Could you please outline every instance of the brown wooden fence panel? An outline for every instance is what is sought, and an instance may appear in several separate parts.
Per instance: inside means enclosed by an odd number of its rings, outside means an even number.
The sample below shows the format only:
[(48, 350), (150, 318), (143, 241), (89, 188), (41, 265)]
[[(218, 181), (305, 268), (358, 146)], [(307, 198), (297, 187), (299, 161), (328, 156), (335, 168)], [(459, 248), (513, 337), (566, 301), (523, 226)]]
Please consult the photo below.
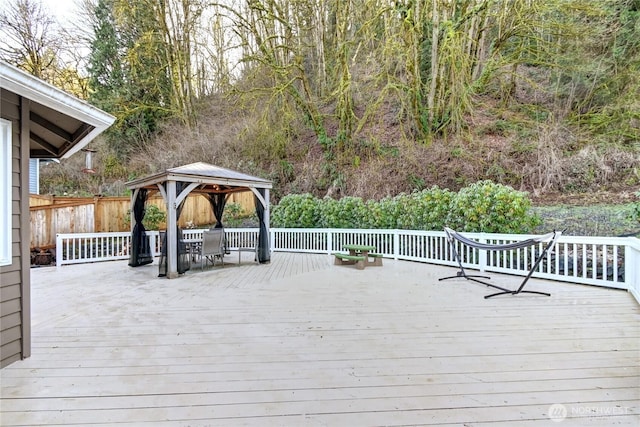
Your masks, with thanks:
[(113, 232), (126, 231), (130, 229), (130, 226), (127, 221), (129, 215), (130, 205), (130, 198), (126, 197), (104, 197), (97, 199), (95, 215), (95, 227), (98, 232)]
[[(215, 218), (209, 201), (207, 197), (197, 194), (193, 194), (188, 196), (182, 211), (178, 224), (181, 227), (197, 227), (211, 225), (215, 223)], [(244, 214), (252, 214), (255, 210), (253, 193), (249, 192), (244, 192), (240, 193), (233, 193), (226, 204), (236, 203), (240, 205)], [(161, 196), (154, 196), (149, 199), (148, 203), (155, 205), (166, 213), (166, 208), (164, 200)], [(166, 224), (161, 224), (160, 229), (166, 228)]]
[(233, 193), (227, 203), (234, 203), (239, 204), (242, 208), (244, 214), (254, 214), (255, 210), (254, 194), (248, 190), (247, 192)]
[[(186, 200), (178, 223), (179, 227), (195, 227), (209, 225), (215, 223), (215, 220), (210, 203), (206, 197), (201, 195), (190, 195)], [(163, 204), (162, 210), (166, 212), (166, 210)], [(162, 228), (166, 228), (165, 224)], [(159, 200), (163, 203), (162, 199)]]
[(94, 206), (93, 202), (88, 203), (84, 201), (78, 201), (80, 202), (49, 205), (30, 208), (31, 238), (30, 245), (32, 249), (38, 247), (42, 249), (46, 249), (54, 247), (57, 233), (76, 233), (95, 232), (94, 221)]
[[(108, 197), (78, 198), (62, 196), (50, 196), (30, 195), (31, 231), (31, 248), (39, 247), (44, 249), (54, 247), (57, 233), (113, 232), (130, 230), (129, 215), (131, 199), (127, 197)], [(179, 227), (198, 227), (210, 225), (216, 222), (208, 199), (202, 195), (192, 194), (186, 199), (179, 223)], [(255, 211), (253, 193), (249, 192), (233, 193), (228, 202), (239, 204), (246, 215)], [(154, 195), (148, 200), (148, 204), (153, 204), (166, 213), (165, 203), (160, 195)], [(160, 224), (160, 229), (165, 228), (166, 224)]]
[(30, 206), (41, 206), (54, 204), (54, 197), (56, 196), (46, 195), (40, 195), (30, 194), (29, 200)]
[(37, 211), (31, 210), (30, 214), (31, 234), (30, 246), (32, 250), (34, 247), (47, 248), (53, 246), (55, 241), (55, 235), (51, 236), (52, 230), (51, 222), (49, 218), (51, 215), (51, 211), (42, 209)]

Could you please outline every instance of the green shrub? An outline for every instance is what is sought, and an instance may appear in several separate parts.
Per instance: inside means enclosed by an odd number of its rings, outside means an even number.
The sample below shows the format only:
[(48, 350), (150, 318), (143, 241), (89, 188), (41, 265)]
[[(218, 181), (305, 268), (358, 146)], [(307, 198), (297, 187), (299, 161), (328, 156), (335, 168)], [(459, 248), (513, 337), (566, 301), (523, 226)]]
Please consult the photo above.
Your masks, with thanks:
[(337, 200), (329, 198), (318, 199), (309, 194), (285, 196), (273, 209), (271, 219), (274, 227), (295, 228), (336, 228), (383, 229), (442, 230), (445, 224), (460, 231), (507, 233), (529, 233), (540, 221), (538, 216), (530, 213), (531, 203), (527, 193), (517, 191), (510, 187), (494, 183), (487, 180), (470, 185), (455, 193), (435, 186), (431, 188), (409, 194), (402, 193), (392, 198), (388, 197), (377, 201), (370, 200), (365, 202), (360, 197), (347, 197)]
[(402, 229), (406, 229), (410, 226), (411, 220), (409, 216), (409, 211), (411, 210), (410, 205), (412, 202), (411, 195), (404, 193), (400, 193), (392, 199), (394, 205), (392, 210), (395, 221), (395, 228)]
[(306, 193), (304, 194), (291, 194), (282, 198), (278, 204), (273, 207), (271, 214), (271, 222), (274, 227), (295, 228), (317, 228), (319, 223), (319, 200), (310, 194)]
[(433, 186), (432, 188), (413, 193), (409, 195), (401, 195), (397, 197), (397, 228), (401, 229), (420, 230), (442, 230), (445, 223), (450, 206), (451, 201), (455, 194), (448, 190)]
[[(145, 205), (145, 215), (142, 222), (145, 230), (158, 230), (160, 225), (166, 222), (166, 213), (157, 206), (152, 204)], [(124, 218), (125, 223), (129, 226), (131, 220), (130, 213), (128, 211)]]
[(237, 227), (241, 225), (244, 219), (250, 216), (244, 214), (242, 205), (238, 203), (228, 203), (225, 207), (223, 214), (222, 222), (225, 226), (230, 227)]
[(166, 222), (166, 213), (157, 206), (155, 205), (148, 205), (145, 209), (145, 216), (143, 219), (143, 224), (146, 230), (159, 230), (159, 225)]
[[(631, 220), (634, 220), (640, 223), (640, 201), (637, 201), (631, 204), (631, 211), (629, 215)], [(640, 199), (640, 191), (639, 191), (634, 194)]]
[(368, 215), (368, 210), (367, 206), (361, 198), (348, 196), (337, 200), (326, 197), (320, 202), (320, 219), (319, 226), (322, 228), (367, 228), (368, 226), (364, 220)]
[(526, 233), (531, 231), (540, 221), (539, 217), (529, 213), (532, 204), (526, 193), (514, 190), (513, 188), (486, 180), (475, 183), (463, 188), (452, 198), (446, 223), (450, 227), (459, 231), (501, 233)]
[(381, 201), (370, 200), (366, 202), (367, 214), (366, 218), (364, 218), (363, 228), (374, 229), (397, 229), (397, 205), (396, 198), (387, 197), (380, 200)]

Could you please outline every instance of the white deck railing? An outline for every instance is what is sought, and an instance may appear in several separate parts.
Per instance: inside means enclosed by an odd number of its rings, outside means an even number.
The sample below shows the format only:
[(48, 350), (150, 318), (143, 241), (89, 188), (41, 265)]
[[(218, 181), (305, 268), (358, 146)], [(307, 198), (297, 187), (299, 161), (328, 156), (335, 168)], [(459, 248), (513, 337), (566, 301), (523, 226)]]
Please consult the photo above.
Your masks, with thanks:
[[(621, 238), (611, 237), (561, 236), (554, 250), (547, 254), (534, 273), (532, 277), (575, 283), (608, 287), (629, 290), (640, 303), (640, 240), (632, 237)], [(342, 250), (343, 244), (364, 244), (376, 246), (378, 252), (389, 258), (453, 266), (457, 266), (443, 232), (436, 231), (336, 229), (270, 229), (271, 251), (279, 252), (331, 253)], [(126, 232), (109, 233), (58, 234), (56, 240), (56, 265), (128, 259), (131, 234)], [(465, 268), (525, 276), (544, 244), (510, 251), (487, 251), (475, 249), (458, 244), (457, 249), (461, 256)], [(246, 245), (242, 242), (255, 241), (259, 229), (253, 228), (231, 229), (225, 229), (228, 248), (233, 250)], [(479, 233), (463, 233), (469, 237), (484, 243), (501, 244), (527, 239), (533, 236), (526, 235)], [(159, 256), (160, 244), (159, 233), (151, 230), (148, 235), (153, 256)], [(203, 229), (185, 229), (182, 236), (186, 239), (197, 239), (202, 237)]]

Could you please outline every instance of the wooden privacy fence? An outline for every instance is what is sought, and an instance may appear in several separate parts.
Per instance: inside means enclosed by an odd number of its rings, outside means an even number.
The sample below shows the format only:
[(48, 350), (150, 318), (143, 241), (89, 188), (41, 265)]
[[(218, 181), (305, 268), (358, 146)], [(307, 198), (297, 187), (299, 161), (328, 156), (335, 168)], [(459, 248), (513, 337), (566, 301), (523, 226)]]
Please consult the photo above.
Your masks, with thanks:
[[(130, 230), (129, 215), (130, 207), (130, 197), (90, 197), (86, 198), (51, 196), (30, 195), (31, 248), (49, 249), (55, 247), (56, 234), (63, 233), (84, 233), (121, 232)], [(186, 201), (179, 222), (179, 227), (199, 226), (213, 224), (215, 219), (208, 199), (201, 195), (191, 194)], [(250, 213), (254, 211), (254, 197), (252, 192), (232, 193), (227, 204), (235, 203), (241, 206), (243, 213)], [(156, 206), (166, 213), (165, 202), (159, 194), (148, 199), (147, 204)], [(166, 224), (160, 224), (160, 229), (164, 228)]]

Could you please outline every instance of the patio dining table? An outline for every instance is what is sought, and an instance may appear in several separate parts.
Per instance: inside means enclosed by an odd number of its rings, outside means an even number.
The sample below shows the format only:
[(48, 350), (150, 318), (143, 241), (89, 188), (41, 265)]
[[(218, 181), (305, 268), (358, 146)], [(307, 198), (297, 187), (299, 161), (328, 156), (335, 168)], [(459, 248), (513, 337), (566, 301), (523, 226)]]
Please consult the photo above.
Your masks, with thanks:
[(203, 239), (201, 238), (185, 238), (180, 241), (185, 244), (188, 252), (190, 256), (192, 262), (195, 262), (197, 257), (199, 256), (202, 245)]

